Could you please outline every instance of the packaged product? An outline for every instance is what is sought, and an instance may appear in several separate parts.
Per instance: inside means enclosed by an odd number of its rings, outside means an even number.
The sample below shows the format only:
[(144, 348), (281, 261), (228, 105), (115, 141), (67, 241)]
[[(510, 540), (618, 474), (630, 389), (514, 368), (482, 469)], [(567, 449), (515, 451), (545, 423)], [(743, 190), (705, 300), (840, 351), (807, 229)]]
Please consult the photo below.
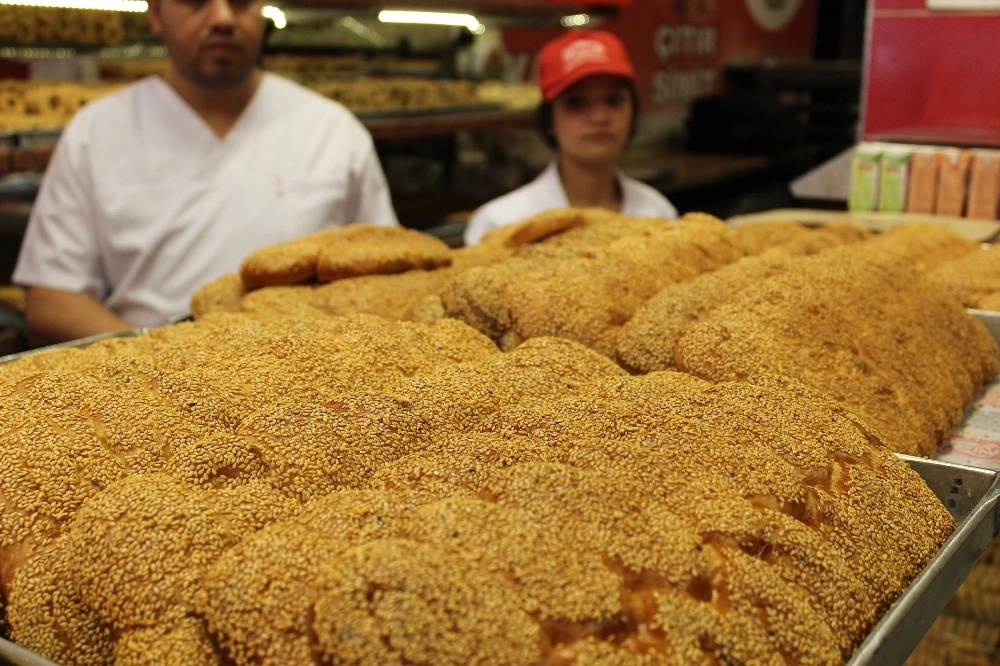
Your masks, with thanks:
[(971, 156), (967, 150), (954, 148), (956, 149), (942, 149), (940, 153), (938, 187), (935, 205), (935, 213), (939, 215), (960, 216), (964, 213), (967, 193), (968, 179)]
[(922, 147), (913, 153), (910, 160), (909, 181), (906, 209), (908, 212), (934, 214), (938, 186), (940, 155), (935, 149)]
[(862, 142), (855, 147), (853, 158), (848, 206), (851, 211), (872, 211), (877, 209), (880, 172), (880, 161), (883, 145), (878, 143)]
[(904, 144), (885, 144), (881, 154), (878, 205), (878, 210), (886, 212), (901, 212), (906, 209), (908, 184), (909, 162), (915, 146)]
[(966, 215), (970, 218), (993, 220), (998, 218), (998, 206), (1000, 206), (1000, 151), (988, 150), (974, 150), (972, 154), (972, 161), (970, 169), (969, 194)]

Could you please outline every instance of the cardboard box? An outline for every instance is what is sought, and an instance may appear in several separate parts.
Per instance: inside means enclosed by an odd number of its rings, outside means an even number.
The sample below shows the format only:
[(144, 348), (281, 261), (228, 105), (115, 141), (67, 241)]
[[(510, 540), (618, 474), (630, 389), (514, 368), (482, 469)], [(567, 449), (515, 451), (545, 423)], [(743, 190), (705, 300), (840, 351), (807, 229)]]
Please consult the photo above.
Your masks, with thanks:
[(940, 156), (935, 149), (922, 148), (914, 152), (910, 160), (909, 182), (906, 212), (921, 213), (931, 214), (935, 211), (938, 186)]
[(958, 217), (964, 215), (968, 186), (968, 180), (971, 155), (967, 150), (957, 149), (940, 149), (938, 186), (934, 214)]
[(994, 220), (999, 218), (998, 210), (1000, 206), (1000, 151), (986, 150), (972, 151), (968, 201), (966, 213), (969, 218)]

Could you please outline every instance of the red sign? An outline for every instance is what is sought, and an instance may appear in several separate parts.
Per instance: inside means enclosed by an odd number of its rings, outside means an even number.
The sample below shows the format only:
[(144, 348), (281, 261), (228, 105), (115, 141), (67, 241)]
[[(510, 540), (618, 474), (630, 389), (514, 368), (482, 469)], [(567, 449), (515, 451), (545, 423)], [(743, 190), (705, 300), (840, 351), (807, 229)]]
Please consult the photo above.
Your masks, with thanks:
[[(621, 10), (616, 18), (605, 21), (598, 26), (616, 34), (625, 42), (635, 63), (639, 92), (647, 113), (684, 111), (693, 99), (720, 90), (723, 68), (730, 63), (768, 58), (785, 59), (803, 59), (811, 56), (815, 15), (815, 0), (644, 0)], [(542, 44), (561, 33), (554, 29), (509, 28), (503, 33), (506, 50), (521, 64), (524, 79), (534, 80), (535, 66), (534, 57)]]

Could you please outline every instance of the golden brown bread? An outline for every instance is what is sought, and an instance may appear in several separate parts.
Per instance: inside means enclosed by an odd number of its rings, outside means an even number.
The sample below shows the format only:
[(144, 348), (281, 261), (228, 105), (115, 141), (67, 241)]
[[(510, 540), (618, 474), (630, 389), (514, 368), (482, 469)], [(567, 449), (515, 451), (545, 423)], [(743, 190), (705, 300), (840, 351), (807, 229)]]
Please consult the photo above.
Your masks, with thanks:
[(743, 254), (730, 240), (732, 233), (719, 219), (690, 217), (671, 224), (665, 223), (647, 234), (627, 236), (616, 240), (599, 250), (555, 262), (543, 274), (515, 281), (508, 290), (506, 301), (512, 328), (518, 340), (541, 336), (560, 336), (575, 340), (612, 356), (619, 329), (645, 301), (665, 286), (720, 267), (739, 258)]
[[(469, 568), (464, 552), (456, 548), (401, 539), (384, 539), (358, 544), (328, 562), (318, 571), (320, 586), (314, 606), (313, 629), (320, 652), (325, 660), (370, 664), (407, 662), (446, 664), (486, 663), (527, 663), (538, 656), (539, 627), (505, 578), (484, 569)], [(370, 589), (380, 590), (378, 594), (365, 594)]]
[(927, 222), (900, 224), (886, 232), (873, 237), (870, 242), (863, 245), (865, 250), (872, 249), (890, 254), (910, 263), (919, 271), (928, 270), (943, 262), (962, 257), (980, 248), (978, 243), (962, 236), (943, 225)]
[(69, 666), (84, 666), (88, 664), (114, 664), (116, 646), (111, 634), (87, 604), (73, 580), (69, 562), (69, 544), (65, 541), (59, 541), (27, 560), (10, 586), (7, 624), (19, 644), (28, 646), (59, 664)]
[(1000, 311), (1000, 291), (984, 296), (977, 301), (974, 307), (977, 309), (992, 311)]
[(993, 245), (986, 249), (976, 249), (954, 259), (940, 263), (927, 273), (928, 280), (945, 288), (966, 307), (982, 309), (996, 309), (995, 303), (1000, 291), (1000, 246)]
[[(540, 338), (509, 354), (494, 353), (470, 364), (446, 365), (421, 378), (386, 381), (381, 405), (365, 407), (379, 392), (356, 391), (353, 410), (287, 407), (242, 416), (236, 437), (220, 434), (196, 447), (179, 447), (162, 474), (129, 476), (86, 501), (57, 545), (71, 546), (52, 564), (36, 556), (22, 570), (67, 571), (84, 604), (76, 618), (110, 627), (116, 654), (164, 654), (172, 648), (200, 660), (211, 644), (217, 658), (265, 665), (312, 659), (314, 645), (329, 659), (355, 658), (366, 664), (405, 654), (432, 655), (435, 663), (466, 663), (477, 658), (558, 663), (599, 658), (634, 664), (650, 648), (690, 664), (737, 654), (748, 660), (839, 663), (946, 536), (954, 522), (910, 468), (882, 450), (877, 437), (839, 405), (787, 379), (716, 385), (674, 372), (627, 377), (599, 355), (570, 341)], [(68, 648), (35, 637), (32, 606), (13, 596), (14, 638), (51, 654)], [(306, 470), (333, 470), (352, 449), (359, 453), (357, 472), (312, 495)], [(481, 643), (496, 630), (524, 638), (487, 648)], [(159, 544), (150, 552), (109, 547), (115, 543)], [(496, 388), (488, 417), (479, 386)], [(390, 434), (410, 443), (393, 453)], [(351, 490), (370, 481), (382, 490)], [(475, 426), (498, 434), (465, 434)], [(372, 624), (372, 613), (392, 621)], [(92, 641), (84, 655), (103, 649)], [(295, 453), (306, 458), (296, 472)]]
[(251, 289), (271, 285), (288, 285), (301, 283), (315, 279), (318, 258), (323, 246), (330, 236), (336, 237), (337, 229), (330, 229), (295, 240), (258, 249), (246, 257), (241, 264), (239, 274), (246, 288)]
[(240, 275), (235, 273), (231, 273), (222, 276), (202, 286), (193, 294), (190, 304), (192, 315), (196, 318), (208, 313), (218, 311), (239, 311), (240, 307), (240, 301), (247, 291)]
[(430, 269), (449, 265), (451, 260), (447, 244), (433, 236), (401, 227), (389, 227), (367, 224), (355, 224), (325, 230), (291, 241), (265, 247), (253, 252), (244, 259), (240, 268), (240, 276), (246, 288), (251, 289), (271, 285), (290, 285), (316, 280), (323, 282), (362, 275), (396, 273), (412, 269)]
[(516, 247), (541, 241), (551, 236), (561, 233), (588, 223), (588, 211), (583, 209), (567, 208), (561, 208), (542, 212), (514, 225), (509, 225), (509, 230), (503, 227), (491, 233), (501, 236), (504, 244), (510, 247)]
[(715, 309), (685, 330), (673, 347), (674, 362), (679, 369), (713, 381), (741, 379), (763, 372), (787, 375), (834, 396), (869, 422), (895, 451), (928, 455), (934, 451), (944, 434), (956, 423), (977, 388), (998, 371), (997, 345), (983, 325), (965, 313), (957, 302), (925, 282), (894, 254), (885, 254), (873, 245), (870, 250), (856, 252), (849, 246), (792, 263), (789, 268), (739, 293), (736, 299)]
[(143, 666), (157, 663), (162, 664), (173, 663), (188, 666), (222, 666), (222, 661), (218, 654), (213, 641), (201, 619), (192, 617), (184, 617), (155, 627), (130, 630), (122, 634), (115, 643), (114, 664), (118, 666)]
[(713, 271), (666, 286), (639, 307), (631, 319), (622, 326), (616, 342), (616, 357), (623, 366), (633, 372), (649, 372), (660, 370), (675, 369), (674, 350), (677, 341), (688, 327), (706, 316), (716, 307), (735, 300), (744, 292), (754, 289), (760, 282), (785, 269), (788, 260), (771, 255), (746, 257)]
[(780, 256), (785, 255), (794, 256), (812, 254), (842, 244), (867, 240), (872, 237), (872, 233), (853, 223), (841, 222), (815, 227), (810, 227), (791, 220), (765, 220), (755, 223), (736, 227), (735, 242), (749, 255), (767, 254)]
[(585, 223), (585, 219), (579, 209), (567, 208), (558, 208), (541, 212), (517, 223), (502, 226), (485, 234), (481, 243), (488, 246), (496, 245), (514, 248), (543, 240), (548, 237), (578, 226)]
[(337, 241), (325, 243), (317, 259), (316, 270), (318, 281), (325, 282), (362, 275), (396, 273), (414, 269), (428, 270), (450, 265), (450, 249), (444, 241), (422, 232), (401, 227), (387, 227), (368, 225), (353, 225), (344, 229), (354, 232), (337, 237)]
[(734, 240), (744, 251), (748, 255), (757, 255), (769, 249), (786, 244), (799, 238), (809, 235), (809, 229), (803, 225), (790, 220), (763, 220), (756, 223), (736, 227), (734, 236)]
[[(197, 663), (279, 664), (355, 658), (373, 663), (416, 655), (433, 662), (642, 663), (653, 655), (668, 663), (841, 663), (950, 533), (954, 521), (918, 476), (884, 447), (899, 425), (882, 403), (860, 407), (816, 378), (851, 354), (877, 373), (844, 386), (879, 388), (926, 433), (937, 433), (996, 365), (996, 351), (956, 303), (895, 267), (929, 248), (886, 250), (871, 241), (798, 259), (759, 259), (757, 264), (782, 267), (739, 292), (739, 310), (725, 296), (737, 279), (720, 280), (708, 307), (691, 299), (695, 322), (676, 334), (683, 359), (707, 379), (675, 371), (628, 376), (611, 358), (568, 338), (534, 335), (502, 354), (489, 338), (453, 318), (420, 325), (370, 316), (330, 317), (315, 305), (326, 286), (269, 287), (240, 296), (242, 312), (211, 311), (193, 321), (78, 350), (38, 355), (0, 369), (0, 485), (3, 489), (0, 583), (15, 640), (52, 655), (79, 654), (98, 664), (173, 653)], [(516, 250), (464, 252), (452, 285), (476, 272), (495, 275), (464, 306), (512, 343), (511, 288), (526, 276), (512, 266), (557, 272), (586, 255), (616, 256), (644, 294), (666, 275), (642, 276), (646, 248), (674, 248), (690, 274), (718, 275), (742, 254), (716, 219), (616, 229), (589, 221)], [(778, 325), (761, 329), (774, 338), (816, 328), (823, 351), (784, 350), (775, 367), (745, 351), (761, 343), (747, 312)], [(748, 333), (710, 345), (702, 358), (686, 337), (721, 323)], [(590, 312), (638, 312), (643, 300), (618, 297), (580, 308)], [(369, 279), (353, 280), (342, 302), (361, 306)], [(672, 239), (689, 224), (698, 230), (689, 258)], [(906, 327), (915, 310), (939, 336), (933, 341)], [(47, 616), (43, 610), (63, 597), (78, 600)], [(827, 238), (796, 248), (803, 253), (833, 243)], [(733, 378), (700, 370), (739, 369)], [(615, 286), (604, 271), (595, 282)]]

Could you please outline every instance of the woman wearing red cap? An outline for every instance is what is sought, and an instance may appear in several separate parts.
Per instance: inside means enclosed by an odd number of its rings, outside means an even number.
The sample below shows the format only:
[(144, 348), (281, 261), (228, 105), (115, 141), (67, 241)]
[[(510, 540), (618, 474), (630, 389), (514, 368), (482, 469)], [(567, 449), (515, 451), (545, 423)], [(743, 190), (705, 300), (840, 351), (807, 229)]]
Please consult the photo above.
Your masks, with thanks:
[(611, 33), (598, 30), (573, 30), (546, 44), (540, 53), (539, 82), (543, 98), (537, 113), (538, 125), (543, 137), (557, 152), (556, 159), (533, 181), (480, 207), (473, 215), (464, 233), (465, 245), (474, 245), (490, 230), (519, 221), (548, 209), (566, 207), (601, 207), (635, 216), (675, 219), (678, 213), (673, 205), (654, 188), (625, 176), (617, 166), (634, 133), (638, 112), (634, 69), (623, 44)]

